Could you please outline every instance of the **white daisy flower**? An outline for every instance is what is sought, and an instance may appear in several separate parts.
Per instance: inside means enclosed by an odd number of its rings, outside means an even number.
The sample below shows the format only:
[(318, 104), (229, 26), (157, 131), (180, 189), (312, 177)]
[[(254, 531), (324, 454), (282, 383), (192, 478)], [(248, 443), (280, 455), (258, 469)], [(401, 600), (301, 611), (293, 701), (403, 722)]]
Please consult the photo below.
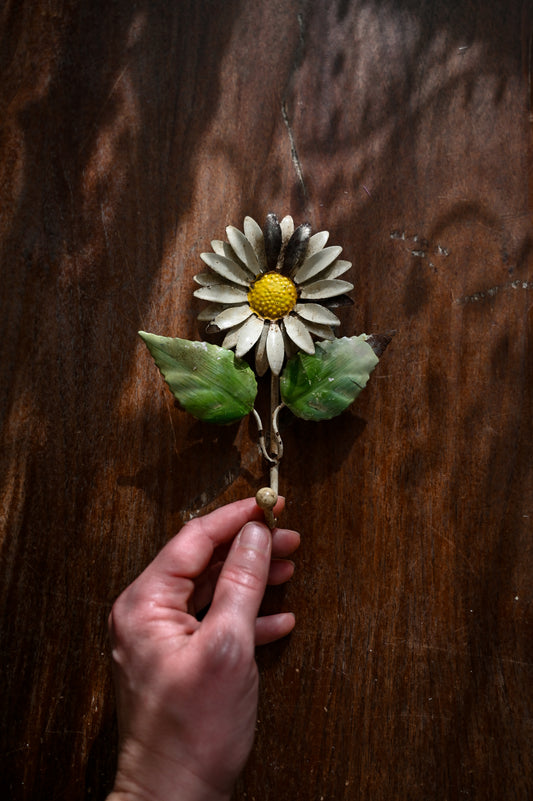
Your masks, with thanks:
[(195, 296), (210, 303), (198, 318), (209, 323), (207, 332), (226, 331), (222, 347), (234, 350), (240, 359), (255, 346), (255, 365), (258, 375), (263, 375), (269, 367), (275, 375), (279, 375), (285, 358), (300, 350), (312, 355), (316, 349), (311, 335), (326, 339), (335, 339), (333, 329), (341, 322), (327, 306), (352, 302), (343, 294), (354, 288), (352, 283), (337, 279), (351, 267), (351, 262), (339, 259), (342, 248), (338, 246), (325, 247), (329, 236), (327, 230), (311, 235), (311, 226), (306, 222), (295, 229), (292, 217), (286, 216), (279, 223), (275, 214), (268, 214), (264, 230), (250, 216), (244, 219), (244, 234), (232, 225), (226, 228), (228, 242), (216, 240), (211, 242), (213, 252), (200, 254), (202, 259), (211, 270), (196, 275), (194, 280), (202, 287), (194, 292)]

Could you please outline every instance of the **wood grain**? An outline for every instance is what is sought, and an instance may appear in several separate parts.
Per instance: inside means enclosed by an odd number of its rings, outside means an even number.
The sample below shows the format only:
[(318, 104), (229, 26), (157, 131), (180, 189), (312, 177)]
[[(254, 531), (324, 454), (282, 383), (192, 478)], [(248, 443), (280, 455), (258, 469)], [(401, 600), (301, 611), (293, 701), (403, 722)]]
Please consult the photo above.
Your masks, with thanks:
[(328, 424), (282, 419), (285, 452), (279, 481), (288, 501), (284, 521), (303, 533), (295, 577), (287, 589), (269, 594), (266, 607), (295, 609), (298, 627), (288, 641), (260, 650), (261, 694), (256, 747), (236, 790), (235, 799), (322, 799), (526, 801), (532, 794), (532, 726), (532, 350), (531, 104), (532, 14), (526, 0), (356, 0), (253, 3), (71, 0), (7, 0), (0, 12), (1, 117), (0, 172), (0, 352), (2, 627), (1, 783), (12, 801), (104, 798), (112, 780), (117, 745), (105, 621), (113, 600), (187, 518), (254, 492), (265, 480), (250, 423), (220, 429), (196, 422), (176, 408), (136, 334), (138, 328), (194, 339), (204, 336), (195, 318), (202, 305), (191, 296), (200, 253), (247, 213), (261, 220), (271, 210), (328, 230), (353, 264), (355, 305), (342, 313), (343, 333), (398, 331), (354, 408)]

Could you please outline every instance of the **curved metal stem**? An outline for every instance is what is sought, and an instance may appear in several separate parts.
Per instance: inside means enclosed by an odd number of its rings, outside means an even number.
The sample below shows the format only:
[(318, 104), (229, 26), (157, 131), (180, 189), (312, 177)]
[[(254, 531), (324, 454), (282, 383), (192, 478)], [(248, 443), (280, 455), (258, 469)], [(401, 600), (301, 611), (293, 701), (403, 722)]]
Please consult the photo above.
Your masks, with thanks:
[(280, 402), (280, 393), (279, 376), (272, 373), (271, 378), (270, 409), (270, 428), (269, 445), (272, 456), (276, 457), (275, 461), (270, 468), (270, 488), (278, 495), (279, 477), (279, 462), (283, 454), (283, 446), (277, 425), (277, 415), (279, 414)]
[(270, 452), (267, 449), (263, 424), (260, 416), (255, 407), (252, 410), (258, 429), (258, 441), (261, 452), (266, 461), (270, 463), (270, 488), (278, 495), (279, 477), (279, 463), (283, 455), (283, 443), (278, 426), (278, 420), (279, 414), (284, 405), (283, 401), (282, 403), (278, 403), (271, 415), (269, 444)]
[(276, 452), (272, 454), (268, 452), (266, 445), (263, 424), (260, 416), (256, 409), (252, 407), (252, 412), (255, 418), (258, 430), (258, 441), (261, 452), (264, 458), (269, 462), (273, 464), (278, 464), (283, 455), (283, 442), (280, 435), (277, 422), (280, 410), (284, 407), (283, 402), (276, 407), (272, 420), (272, 428), (276, 445)]
[(274, 440), (276, 444), (277, 460), (279, 462), (283, 455), (284, 450), (283, 446), (283, 442), (279, 431), (278, 424), (278, 420), (279, 414), (281, 410), (285, 405), (282, 401), (276, 408), (272, 416), (272, 431), (274, 436)]
[(265, 441), (264, 430), (261, 418), (255, 407), (251, 409), (254, 415), (258, 429), (258, 440), (260, 449), (262, 454), (265, 459), (271, 463), (277, 463), (277, 454), (274, 456), (270, 455), (267, 450)]

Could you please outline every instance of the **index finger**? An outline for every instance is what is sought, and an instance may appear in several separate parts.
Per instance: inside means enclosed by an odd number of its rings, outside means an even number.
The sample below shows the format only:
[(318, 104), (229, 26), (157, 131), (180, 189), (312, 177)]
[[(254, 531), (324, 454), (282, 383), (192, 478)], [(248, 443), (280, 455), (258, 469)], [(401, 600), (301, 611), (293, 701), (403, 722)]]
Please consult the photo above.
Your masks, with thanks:
[[(187, 522), (178, 534), (166, 544), (150, 566), (150, 570), (172, 577), (196, 578), (206, 569), (216, 547), (233, 539), (245, 524), (250, 521), (264, 521), (263, 511), (258, 507), (254, 498), (248, 498), (225, 505), (206, 515)], [(274, 510), (277, 515), (284, 509), (284, 498), (279, 498)]]

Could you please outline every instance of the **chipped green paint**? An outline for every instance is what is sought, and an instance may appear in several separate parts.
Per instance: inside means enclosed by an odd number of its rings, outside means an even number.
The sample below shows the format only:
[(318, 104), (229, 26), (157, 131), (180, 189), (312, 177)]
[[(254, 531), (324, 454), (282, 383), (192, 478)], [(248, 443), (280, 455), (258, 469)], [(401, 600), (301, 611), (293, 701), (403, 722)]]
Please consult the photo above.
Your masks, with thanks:
[(317, 421), (331, 419), (346, 409), (356, 398), (366, 385), (371, 372), (380, 360), (366, 340), (366, 334), (349, 338), (345, 337), (329, 341), (317, 342), (314, 355), (300, 352), (288, 361), (280, 380), (281, 399), (294, 415), (304, 419)]
[(233, 352), (221, 347), (207, 343), (160, 336), (140, 330), (139, 334), (147, 346), (156, 364), (173, 394), (184, 409), (198, 419), (208, 422), (223, 424), (231, 423), (239, 420), (252, 410), (257, 391), (257, 384), (253, 371), (244, 361), (236, 358)]

